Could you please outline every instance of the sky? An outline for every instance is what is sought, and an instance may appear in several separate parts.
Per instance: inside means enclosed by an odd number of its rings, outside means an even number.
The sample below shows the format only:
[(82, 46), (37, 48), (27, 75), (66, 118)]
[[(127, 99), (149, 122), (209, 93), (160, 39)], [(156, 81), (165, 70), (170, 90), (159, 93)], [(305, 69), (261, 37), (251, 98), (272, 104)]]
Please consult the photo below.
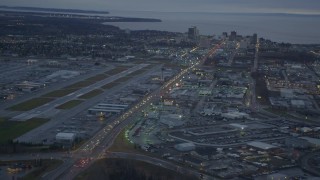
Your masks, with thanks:
[(59, 8), (84, 9), (91, 10), (104, 10), (109, 11), (116, 10), (147, 11), (170, 12), (203, 12), (246, 13), (282, 13), (305, 14), (320, 14), (320, 0), (1, 0), (0, 5), (15, 6), (40, 7)]

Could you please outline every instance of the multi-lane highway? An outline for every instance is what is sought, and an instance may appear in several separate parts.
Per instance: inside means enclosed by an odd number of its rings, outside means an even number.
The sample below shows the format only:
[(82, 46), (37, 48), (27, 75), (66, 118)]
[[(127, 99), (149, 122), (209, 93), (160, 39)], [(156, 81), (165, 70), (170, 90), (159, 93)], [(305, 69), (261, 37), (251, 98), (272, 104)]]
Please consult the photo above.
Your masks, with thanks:
[(320, 157), (320, 153), (319, 151), (317, 152), (313, 152), (303, 156), (301, 159), (300, 163), (302, 168), (307, 171), (315, 175), (320, 176), (320, 172), (317, 170), (320, 168), (315, 167), (310, 164), (310, 161), (316, 157)]
[(252, 72), (256, 72), (258, 68), (259, 53), (260, 43), (259, 45), (259, 40), (258, 38), (257, 43), (255, 49), (254, 66), (253, 64), (253, 67)]
[(182, 166), (180, 166), (171, 162), (161, 159), (144, 155), (140, 154), (127, 153), (119, 152), (111, 152), (106, 154), (106, 157), (117, 158), (130, 159), (142, 161), (159, 166), (160, 166), (167, 169), (174, 170), (177, 172), (182, 173), (180, 174), (188, 175), (192, 176), (196, 178), (199, 178), (201, 174), (203, 180), (213, 180), (217, 179), (213, 177), (207, 175), (199, 173), (199, 171), (194, 169), (189, 168)]
[[(94, 160), (99, 159), (104, 153), (112, 144), (117, 135), (120, 133), (123, 128), (130, 124), (132, 120), (131, 116), (139, 112), (146, 106), (147, 106), (155, 100), (159, 99), (160, 91), (166, 91), (176, 84), (181, 78), (193, 69), (198, 67), (198, 66), (202, 65), (207, 58), (212, 56), (220, 47), (221, 43), (219, 43), (212, 48), (206, 56), (204, 56), (201, 60), (186, 68), (181, 70), (182, 71), (168, 81), (162, 86), (158, 89), (151, 93), (147, 95), (139, 102), (124, 113), (118, 118), (113, 121), (113, 123), (106, 126), (102, 129), (93, 137), (83, 145), (77, 150), (72, 153), (73, 158), (88, 157)], [(73, 166), (67, 169), (66, 169), (64, 173), (60, 176), (56, 177), (51, 176), (52, 179), (58, 178), (59, 179), (72, 179), (75, 175), (79, 173), (80, 169)]]
[(240, 47), (240, 43), (238, 42), (236, 45), (236, 47), (231, 54), (228, 60), (228, 66), (231, 66), (233, 64), (235, 56), (236, 56), (238, 52)]
[[(251, 82), (249, 86), (249, 91), (251, 95), (251, 100), (250, 105), (252, 110), (255, 111), (259, 111), (260, 109), (260, 107), (256, 100), (256, 83), (254, 79), (250, 77), (250, 80)], [(255, 73), (257, 71), (258, 67), (259, 51), (260, 46), (259, 41), (258, 39), (257, 42), (255, 49), (254, 63), (252, 68), (251, 71), (253, 73)]]
[[(132, 122), (133, 118), (130, 118), (131, 116), (136, 114), (142, 110), (143, 108), (159, 98), (160, 91), (165, 91), (169, 89), (185, 75), (193, 69), (203, 64), (205, 60), (213, 55), (220, 46), (221, 42), (212, 48), (206, 56), (202, 59), (195, 63), (191, 66), (184, 69), (158, 89), (151, 93), (147, 95), (140, 101), (125, 112), (120, 116), (109, 123), (78, 149), (74, 151), (69, 154), (62, 153), (40, 154), (40, 158), (51, 158), (51, 157), (64, 160), (63, 165), (56, 169), (46, 174), (41, 178), (46, 179), (71, 179), (74, 177), (85, 168), (81, 169), (74, 166), (77, 161), (82, 158), (88, 158), (92, 160), (86, 165), (88, 166), (96, 160), (104, 156), (106, 150), (110, 147), (117, 136), (122, 130), (125, 127)], [(67, 101), (78, 96), (79, 94), (88, 92), (96, 88), (106, 84), (129, 74), (132, 72), (145, 67), (145, 65), (139, 65), (137, 66), (105, 80), (103, 82), (94, 84), (83, 90), (80, 90), (70, 95), (65, 98), (63, 98), (63, 102)], [(23, 158), (29, 155), (23, 155), (20, 157), (15, 155), (14, 159), (25, 159)], [(167, 162), (161, 160), (160, 164), (171, 166), (171, 164)], [(149, 162), (156, 165), (160, 165), (159, 160), (155, 161), (155, 160)], [(38, 108), (34, 111), (39, 111), (40, 110), (44, 112), (43, 108), (47, 106), (45, 105)], [(186, 170), (182, 168), (182, 169), (189, 173), (198, 173), (193, 170)], [(127, 155), (125, 156), (136, 156), (138, 159), (142, 156), (136, 155)], [(60, 100), (58, 101), (53, 101), (52, 104), (59, 104)], [(143, 157), (144, 159), (147, 157)]]

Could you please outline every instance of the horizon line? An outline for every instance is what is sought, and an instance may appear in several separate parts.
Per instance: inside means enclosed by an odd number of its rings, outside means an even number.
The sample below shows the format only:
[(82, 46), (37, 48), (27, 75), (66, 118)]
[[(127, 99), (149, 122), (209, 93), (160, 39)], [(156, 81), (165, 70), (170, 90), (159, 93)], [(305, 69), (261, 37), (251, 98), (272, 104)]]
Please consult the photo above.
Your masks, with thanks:
[(193, 13), (212, 14), (226, 14), (245, 15), (282, 15), (301, 16), (320, 16), (320, 13), (311, 13), (304, 12), (306, 13), (300, 12), (238, 12), (240, 11), (236, 12), (224, 11), (226, 12), (218, 11), (209, 12), (207, 11), (169, 11), (149, 10), (131, 10), (111, 9), (107, 10), (109, 9), (104, 10), (100, 9), (94, 9), (74, 8), (64, 8), (50, 7), (46, 7), (26, 6), (14, 6), (0, 5), (0, 8), (9, 8), (7, 9), (14, 8), (31, 8), (48, 9), (67, 10), (74, 10), (91, 11), (95, 11), (100, 12), (104, 11), (109, 13), (110, 14), (114, 11), (134, 12), (147, 12), (166, 13)]

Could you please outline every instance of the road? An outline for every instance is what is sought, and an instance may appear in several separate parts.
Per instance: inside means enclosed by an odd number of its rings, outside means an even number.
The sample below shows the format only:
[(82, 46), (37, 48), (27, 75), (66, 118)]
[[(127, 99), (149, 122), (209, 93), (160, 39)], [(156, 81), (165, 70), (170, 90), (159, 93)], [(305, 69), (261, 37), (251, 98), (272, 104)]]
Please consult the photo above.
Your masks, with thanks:
[(252, 72), (256, 72), (258, 68), (259, 53), (260, 44), (259, 43), (259, 39), (257, 39), (257, 43), (255, 49), (254, 66), (253, 64), (253, 67)]
[[(88, 166), (96, 160), (101, 158), (116, 138), (118, 134), (122, 131), (122, 129), (132, 122), (133, 118), (130, 118), (131, 116), (136, 114), (155, 100), (159, 99), (160, 91), (164, 90), (165, 91), (169, 89), (186, 74), (192, 70), (192, 69), (202, 65), (207, 58), (212, 56), (220, 46), (221, 42), (212, 48), (207, 55), (193, 65), (187, 68), (181, 70), (181, 72), (168, 81), (162, 86), (158, 89), (147, 95), (140, 101), (125, 112), (119, 117), (113, 121), (109, 123), (78, 149), (72, 152), (68, 155), (62, 153), (44, 154), (40, 154), (39, 157), (46, 158), (52, 157), (60, 159), (65, 157), (63, 165), (56, 169), (48, 173), (41, 178), (44, 179), (64, 179), (68, 180), (74, 177), (83, 170), (75, 167), (74, 165), (79, 159), (84, 158), (89, 158), (93, 160), (86, 166)], [(110, 78), (102, 83), (98, 83), (91, 86), (90, 85), (90, 89), (93, 89), (126, 75), (133, 69), (129, 69), (118, 76), (117, 75), (110, 79)], [(27, 155), (19, 157), (19, 156), (12, 157), (16, 160), (20, 158), (23, 159), (29, 156)], [(79, 93), (83, 93), (83, 91), (75, 93), (78, 95), (71, 94), (72, 97), (79, 95)], [(135, 68), (139, 69), (145, 66), (141, 65)], [(150, 161), (150, 162), (154, 164), (154, 161)], [(191, 172), (189, 169), (187, 172)]]
[[(140, 154), (136, 154), (119, 152), (111, 152), (106, 155), (106, 158), (116, 158), (129, 159), (141, 161), (157, 165), (170, 170), (174, 170), (177, 172), (182, 174), (194, 176), (194, 177), (199, 178), (200, 174), (197, 170), (181, 166), (175, 164), (171, 162), (157, 158), (144, 155)], [(216, 180), (216, 178), (203, 174), (203, 179), (210, 180)]]
[[(102, 129), (93, 137), (83, 145), (76, 151), (72, 152), (73, 158), (78, 157), (89, 157), (94, 160), (99, 159), (104, 152), (111, 146), (114, 140), (124, 127), (131, 123), (132, 119), (131, 116), (139, 112), (146, 106), (147, 106), (155, 100), (159, 99), (160, 91), (166, 91), (176, 84), (175, 83), (179, 81), (185, 74), (189, 73), (192, 69), (202, 65), (207, 58), (212, 56), (220, 46), (222, 44), (220, 43), (213, 47), (205, 57), (189, 67), (182, 69), (180, 73), (175, 76), (158, 89), (146, 96), (139, 102), (124, 113), (118, 118), (114, 121), (115, 123), (113, 128), (108, 125)], [(53, 178), (62, 179), (71, 179), (77, 174), (81, 171), (81, 169), (77, 169), (73, 166), (72, 168), (66, 169), (64, 173), (60, 176)]]
[[(259, 111), (261, 110), (259, 105), (256, 101), (256, 81), (252, 78), (250, 76), (250, 80), (251, 82), (249, 86), (249, 91), (251, 94), (251, 102), (250, 104), (251, 110), (255, 111)], [(260, 47), (259, 40), (258, 38), (257, 40), (256, 48), (255, 52), (254, 63), (252, 69), (251, 68), (251, 73), (255, 73), (257, 71), (258, 67), (259, 50)]]
[(317, 176), (320, 176), (320, 172), (316, 169), (318, 168), (314, 168), (312, 165), (311, 167), (309, 161), (313, 158), (315, 157), (313, 156), (319, 156), (320, 158), (320, 153), (319, 151), (317, 152), (310, 153), (306, 155), (301, 158), (301, 162), (300, 163), (302, 168), (307, 171)]
[[(204, 143), (194, 142), (194, 141), (186, 139), (171, 135), (170, 133), (169, 136), (169, 137), (173, 137), (172, 138), (180, 140), (184, 142), (188, 142), (192, 143), (196, 145), (210, 147), (218, 148), (225, 147), (223, 148), (230, 147), (236, 147), (238, 146), (247, 144), (247, 143), (252, 141), (253, 140), (248, 140), (241, 142), (229, 144), (220, 144)], [(286, 138), (288, 138), (288, 136), (281, 136), (283, 137), (271, 138), (261, 139), (258, 141), (267, 141), (282, 140)]]
[[(200, 112), (200, 108), (203, 107), (203, 103), (205, 102), (208, 97), (205, 95), (204, 96), (203, 95), (197, 104), (193, 111), (193, 113), (198, 113)], [(215, 80), (210, 84), (209, 89), (213, 89), (217, 83), (217, 80)]]
[[(125, 127), (130, 124), (132, 120), (131, 116), (139, 112), (146, 106), (147, 106), (154, 101), (160, 98), (160, 92), (169, 90), (177, 82), (185, 75), (191, 71), (192, 69), (202, 65), (207, 58), (212, 56), (220, 46), (222, 44), (220, 43), (214, 46), (205, 57), (189, 67), (181, 70), (182, 71), (165, 83), (158, 89), (146, 96), (138, 103), (124, 113), (117, 119), (113, 122), (116, 122), (115, 127), (113, 129), (107, 126), (101, 130), (92, 138), (86, 143), (76, 151), (74, 153), (76, 157), (78, 154), (90, 156), (92, 159), (97, 159), (110, 147), (117, 136), (121, 131)], [(78, 172), (72, 168), (68, 170), (61, 176), (59, 176), (59, 179), (72, 179)]]
[(235, 56), (236, 56), (240, 47), (240, 43), (238, 42), (235, 49), (233, 51), (230, 56), (228, 60), (228, 66), (231, 66), (233, 64)]
[(249, 77), (250, 81), (249, 87), (250, 99), (249, 106), (250, 106), (252, 111), (260, 111), (261, 109), (260, 105), (257, 102), (256, 97), (257, 99), (256, 90), (256, 81), (251, 77)]

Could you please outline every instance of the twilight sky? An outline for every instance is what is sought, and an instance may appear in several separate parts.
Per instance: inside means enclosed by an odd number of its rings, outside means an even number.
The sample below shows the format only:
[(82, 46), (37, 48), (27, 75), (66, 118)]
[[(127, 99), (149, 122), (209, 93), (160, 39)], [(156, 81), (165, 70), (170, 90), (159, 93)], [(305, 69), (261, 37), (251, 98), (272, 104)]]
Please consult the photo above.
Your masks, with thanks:
[(256, 13), (260, 12), (265, 13), (284, 13), (307, 14), (320, 14), (320, 0), (1, 0), (0, 5), (17, 6), (43, 7), (62, 8), (86, 9), (101, 10), (122, 10), (145, 11), (177, 12), (241, 12)]

